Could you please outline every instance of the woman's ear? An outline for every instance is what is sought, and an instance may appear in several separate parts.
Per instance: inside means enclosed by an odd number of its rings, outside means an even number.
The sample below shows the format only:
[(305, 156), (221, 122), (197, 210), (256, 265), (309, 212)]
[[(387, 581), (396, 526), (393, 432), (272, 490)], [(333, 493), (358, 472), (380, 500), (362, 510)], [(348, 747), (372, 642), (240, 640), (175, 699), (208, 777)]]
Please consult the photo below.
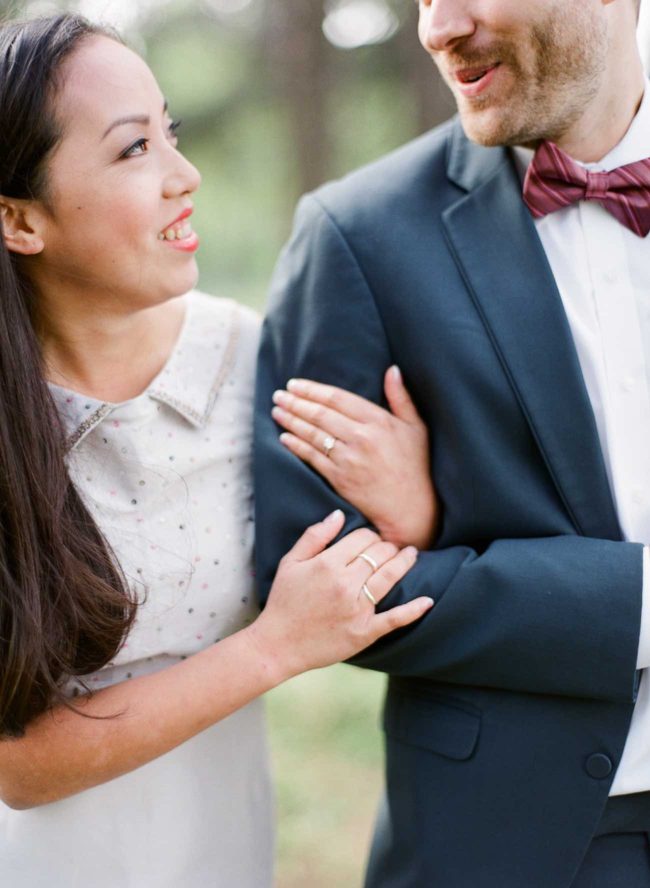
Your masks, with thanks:
[(32, 201), (19, 199), (7, 198), (0, 195), (0, 221), (5, 243), (9, 251), (25, 256), (39, 254), (44, 248), (44, 241), (39, 232), (39, 213)]

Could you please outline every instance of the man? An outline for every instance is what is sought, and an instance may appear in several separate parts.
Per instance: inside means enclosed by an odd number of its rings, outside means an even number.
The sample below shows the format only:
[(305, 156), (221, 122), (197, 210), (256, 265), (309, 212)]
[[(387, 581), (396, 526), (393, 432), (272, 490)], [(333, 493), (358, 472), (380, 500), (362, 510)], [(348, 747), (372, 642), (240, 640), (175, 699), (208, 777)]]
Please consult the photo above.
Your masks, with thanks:
[[(386, 705), (387, 791), (366, 878), (369, 888), (602, 888), (650, 886), (650, 685), (643, 671), (650, 663), (650, 577), (646, 544), (650, 539), (650, 164), (633, 164), (650, 156), (650, 102), (635, 41), (637, 0), (421, 0), (419, 36), (455, 94), (460, 118), (300, 203), (293, 236), (278, 265), (260, 357), (257, 430), (258, 559), (262, 595), (267, 591), (278, 559), (306, 525), (340, 503), (325, 483), (281, 447), (270, 414), (272, 392), (293, 376), (320, 379), (380, 401), (383, 372), (398, 363), (431, 433), (433, 474), (443, 510), (439, 538), (390, 598), (390, 603), (430, 594), (437, 605), (417, 626), (367, 650), (356, 662), (390, 674)], [(365, 521), (347, 505), (349, 530)]]

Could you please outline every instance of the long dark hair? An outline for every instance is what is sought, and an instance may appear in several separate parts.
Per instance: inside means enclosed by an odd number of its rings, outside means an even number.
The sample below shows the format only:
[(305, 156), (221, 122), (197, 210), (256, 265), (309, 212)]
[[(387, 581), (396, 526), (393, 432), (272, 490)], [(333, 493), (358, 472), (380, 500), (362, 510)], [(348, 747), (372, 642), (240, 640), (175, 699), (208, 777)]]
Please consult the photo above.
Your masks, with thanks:
[[(65, 434), (45, 380), (42, 357), (34, 326), (36, 294), (25, 271), (29, 259), (10, 253), (0, 232), (0, 734), (20, 736), (29, 721), (57, 702), (64, 702), (63, 686), (69, 677), (86, 675), (113, 659), (135, 617), (136, 603), (108, 546), (71, 481), (66, 466)], [(42, 199), (47, 194), (47, 160), (62, 135), (53, 110), (61, 64), (84, 40), (94, 35), (115, 36), (78, 15), (64, 14), (21, 22), (11, 22), (0, 27), (0, 196), (19, 199)]]

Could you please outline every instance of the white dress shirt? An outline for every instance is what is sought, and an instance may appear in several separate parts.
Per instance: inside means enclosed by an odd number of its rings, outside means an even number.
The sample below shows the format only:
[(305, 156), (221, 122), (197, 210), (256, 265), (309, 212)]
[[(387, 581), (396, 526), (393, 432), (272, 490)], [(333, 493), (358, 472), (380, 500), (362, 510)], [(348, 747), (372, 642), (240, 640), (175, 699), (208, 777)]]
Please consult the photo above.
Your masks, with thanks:
[[(621, 224), (598, 203), (582, 201), (534, 222), (553, 272), (565, 308), (594, 415), (612, 494), (625, 540), (650, 544), (650, 237), (640, 238)], [(625, 749), (610, 793), (614, 795), (650, 790), (650, 679), (646, 670), (650, 665), (650, 558), (647, 547), (644, 551), (644, 580), (642, 618), (637, 664), (642, 671), (639, 692)], [(607, 171), (650, 156), (650, 86), (647, 82), (644, 98), (635, 118), (622, 141), (598, 163), (582, 164), (588, 169)], [(523, 177), (533, 155), (531, 150), (514, 148), (515, 161)]]
[[(257, 614), (252, 575), (253, 526), (251, 465), (253, 396), (259, 320), (253, 312), (230, 301), (193, 293), (186, 296), (186, 315), (182, 332), (164, 368), (142, 394), (121, 404), (106, 403), (53, 385), (51, 389), (69, 437), (68, 466), (76, 485), (116, 555), (131, 587), (144, 600), (125, 643), (108, 666), (85, 678), (91, 689), (98, 689), (161, 670), (213, 644), (251, 622)], [(164, 755), (127, 774), (63, 800), (25, 811), (15, 811), (0, 803), (0, 856), (3, 878), (15, 888), (175, 888), (206, 886), (213, 888), (268, 888), (272, 885), (273, 815), (262, 701), (256, 700)], [(72, 681), (68, 693), (78, 692), (79, 682)]]

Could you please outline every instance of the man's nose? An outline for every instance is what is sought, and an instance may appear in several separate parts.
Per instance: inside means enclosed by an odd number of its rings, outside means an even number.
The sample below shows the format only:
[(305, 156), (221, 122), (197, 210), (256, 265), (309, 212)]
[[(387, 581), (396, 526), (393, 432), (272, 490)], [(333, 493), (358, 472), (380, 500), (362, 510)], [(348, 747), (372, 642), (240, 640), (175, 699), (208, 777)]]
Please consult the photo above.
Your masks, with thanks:
[(453, 49), (456, 45), (471, 36), (476, 31), (476, 23), (470, 9), (471, 3), (466, 0), (423, 0), (420, 4), (419, 38), (424, 48), (431, 54)]

